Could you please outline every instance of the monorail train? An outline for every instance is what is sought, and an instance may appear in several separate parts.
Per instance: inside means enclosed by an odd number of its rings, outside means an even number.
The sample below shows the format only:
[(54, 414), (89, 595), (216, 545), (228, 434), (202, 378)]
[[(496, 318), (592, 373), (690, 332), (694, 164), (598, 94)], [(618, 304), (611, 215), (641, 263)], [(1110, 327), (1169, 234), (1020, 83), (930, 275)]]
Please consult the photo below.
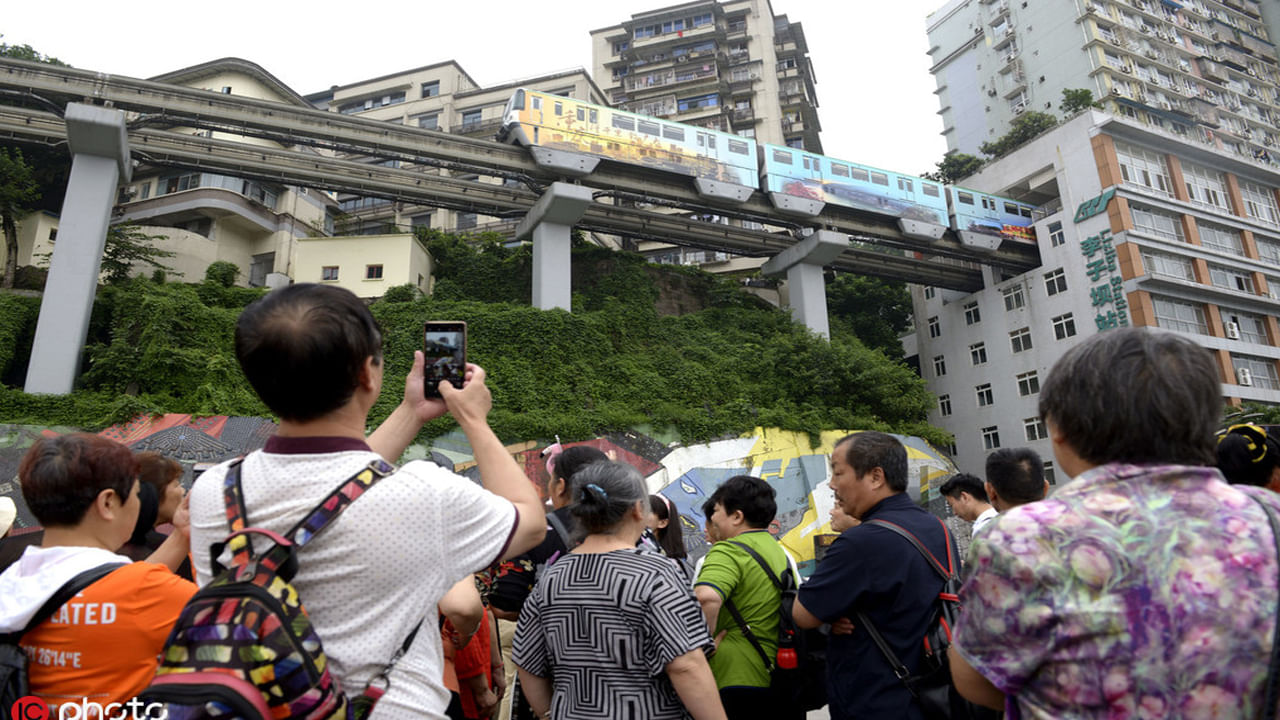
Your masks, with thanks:
[(631, 164), (758, 189), (756, 141), (732, 134), (664, 120), (578, 101), (571, 98), (520, 88), (511, 97), (504, 112), (504, 121), (498, 137), (500, 141), (580, 153)]
[(519, 88), (508, 101), (498, 139), (503, 142), (585, 154), (609, 160), (729, 183), (747, 188), (847, 207), (1004, 239), (1035, 242), (1032, 206), (1005, 198), (817, 154), (794, 148), (763, 144), (733, 134), (640, 115), (533, 90)]

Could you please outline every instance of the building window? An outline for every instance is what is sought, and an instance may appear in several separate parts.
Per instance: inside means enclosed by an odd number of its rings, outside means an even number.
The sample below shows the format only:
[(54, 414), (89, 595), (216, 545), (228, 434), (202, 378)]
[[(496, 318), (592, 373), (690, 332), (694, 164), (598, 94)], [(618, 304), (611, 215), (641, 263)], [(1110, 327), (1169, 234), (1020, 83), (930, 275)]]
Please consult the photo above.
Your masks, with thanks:
[(1144, 249), (1141, 254), (1146, 270), (1149, 274), (1166, 276), (1190, 282), (1196, 282), (1193, 260), (1186, 257)]
[(1009, 333), (1012, 352), (1017, 353), (1032, 349), (1032, 339), (1028, 328), (1022, 328)]
[(322, 274), (321, 281), (337, 281), (339, 278), (339, 270), (338, 266), (324, 266), (322, 269)]
[(1006, 311), (1012, 311), (1025, 307), (1025, 298), (1022, 285), (1023, 284), (1019, 283), (1008, 287), (1002, 291)]
[(934, 372), (936, 377), (941, 377), (946, 375), (946, 369), (945, 358), (942, 354), (933, 358), (933, 364)]
[(1043, 476), (1045, 481), (1050, 485), (1056, 485), (1056, 476), (1054, 466), (1052, 461), (1044, 461), (1043, 466)]
[(1267, 358), (1231, 354), (1231, 360), (1237, 374), (1237, 384), (1246, 385), (1246, 379), (1249, 386), (1268, 390), (1280, 390), (1280, 378), (1277, 377), (1276, 360)]
[(1239, 184), (1247, 216), (1262, 223), (1274, 226), (1280, 226), (1280, 211), (1273, 193), (1269, 189), (1262, 185), (1241, 179)]
[(421, 97), (424, 98), (437, 97), (440, 93), (440, 85), (439, 80), (421, 83)]
[(1046, 427), (1043, 421), (1037, 417), (1033, 417), (1024, 419), (1024, 429), (1026, 440), (1030, 442), (1046, 439), (1048, 436)]
[(923, 295), (925, 300), (929, 300), (934, 298), (936, 294), (936, 289), (932, 286), (926, 286), (923, 291)]
[(1038, 394), (1039, 388), (1038, 376), (1037, 371), (1031, 371), (1029, 372), (1020, 374), (1016, 376), (1020, 396), (1029, 396)]
[(977, 386), (975, 388), (977, 403), (979, 407), (985, 407), (990, 406), (994, 403), (993, 396), (992, 386), (988, 383)]
[(1199, 223), (1198, 227), (1202, 246), (1222, 252), (1238, 256), (1244, 256), (1244, 248), (1241, 233), (1233, 229), (1208, 223)]
[(1051, 247), (1057, 247), (1065, 244), (1065, 234), (1060, 222), (1056, 221), (1048, 224), (1048, 228)]
[(461, 112), (461, 131), (466, 132), (477, 129), (481, 125), (483, 111), (479, 109)]
[(952, 413), (952, 408), (949, 394), (939, 396), (939, 410), (942, 417), (949, 417)]
[(1227, 338), (1238, 339), (1244, 342), (1265, 345), (1270, 344), (1266, 331), (1266, 324), (1263, 317), (1224, 307), (1219, 308), (1226, 327)]
[(940, 324), (937, 316), (927, 318), (928, 333), (930, 338), (938, 338), (941, 334)]
[(1061, 340), (1077, 335), (1072, 312), (1052, 318), (1052, 320), (1055, 336), (1057, 340)]
[(977, 323), (981, 320), (979, 307), (977, 301), (964, 304), (964, 312), (965, 320), (967, 325), (973, 325)]
[(678, 111), (682, 112), (715, 107), (719, 106), (719, 97), (716, 93), (697, 96), (677, 100), (677, 107)]
[(1184, 239), (1180, 221), (1176, 216), (1148, 208), (1131, 205), (1131, 215), (1135, 230), (1163, 239), (1180, 242)]
[(1173, 197), (1172, 186), (1163, 154), (1118, 141), (1115, 146), (1122, 177), (1125, 182), (1149, 188), (1169, 197)]
[(476, 212), (460, 212), (456, 214), (455, 223), (455, 229), (474, 229), (478, 223), (478, 217)]
[(424, 129), (439, 130), (439, 113), (431, 113), (429, 114), (421, 115), (417, 116), (416, 121), (417, 126)]
[(411, 229), (424, 228), (431, 228), (433, 213), (425, 213), (423, 214), (415, 215), (411, 217)]
[(980, 342), (975, 344), (970, 345), (971, 360), (973, 365), (981, 365), (987, 363), (987, 356), (984, 343)]
[(1228, 201), (1227, 181), (1224, 173), (1193, 163), (1184, 159), (1181, 164), (1188, 194), (1192, 202), (1198, 204), (1230, 212)]
[(1067, 284), (1064, 269), (1060, 268), (1049, 273), (1044, 274), (1045, 288), (1048, 296), (1052, 296), (1067, 291)]
[(1157, 326), (1170, 330), (1203, 335), (1209, 335), (1204, 309), (1202, 305), (1152, 295), (1151, 297)]
[(1212, 285), (1223, 289), (1254, 294), (1253, 278), (1251, 273), (1239, 271), (1228, 267), (1214, 264), (1208, 266)]
[[(1258, 251), (1259, 259), (1272, 265), (1280, 265), (1280, 242), (1269, 240), (1255, 234), (1255, 243)], [(142, 197), (146, 198), (145, 191)]]
[(383, 264), (378, 264), (374, 265), (372, 264), (366, 266), (366, 279), (382, 279), (383, 275)]
[(1001, 448), (998, 430), (998, 426), (982, 427), (982, 433), (984, 449), (989, 451)]

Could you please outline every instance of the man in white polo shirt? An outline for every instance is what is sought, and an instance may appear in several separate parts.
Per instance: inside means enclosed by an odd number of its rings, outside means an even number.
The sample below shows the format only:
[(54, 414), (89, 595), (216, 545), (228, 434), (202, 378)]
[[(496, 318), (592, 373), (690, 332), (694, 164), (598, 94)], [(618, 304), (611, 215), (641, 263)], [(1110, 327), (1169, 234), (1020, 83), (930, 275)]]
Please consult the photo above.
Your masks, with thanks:
[[(367, 490), (332, 525), (298, 552), (300, 569), (294, 582), (323, 643), (332, 670), (348, 694), (357, 693), (386, 665), (421, 620), (427, 623), (391, 673), (389, 688), (373, 710), (372, 720), (443, 717), (450, 698), (442, 683), (441, 638), (435, 627), (437, 601), (453, 584), (501, 559), (518, 555), (540, 542), (545, 532), (544, 510), (535, 490), (485, 421), (493, 402), (481, 368), (469, 364), (462, 390), (441, 382), (439, 399), (424, 398), (422, 353), (417, 351), (401, 405), (366, 439), (367, 416), (382, 388), (381, 333), (363, 301), (335, 286), (298, 284), (272, 291), (243, 310), (236, 327), (236, 353), (244, 373), (264, 403), (280, 418), (279, 429), (262, 450), (244, 457), (241, 478), (249, 525), (284, 533), (338, 486), (377, 458), (396, 461), (425, 422), (450, 412), (471, 443), (484, 488), (428, 461), (411, 461)], [(191, 490), (191, 549), (198, 584), (211, 581), (210, 546), (229, 534), (223, 486), (229, 463), (204, 472)]]
[(990, 503), (982, 480), (970, 474), (961, 473), (951, 477), (939, 488), (939, 492), (944, 496), (956, 516), (972, 524), (971, 534), (975, 536), (984, 526), (999, 514)]

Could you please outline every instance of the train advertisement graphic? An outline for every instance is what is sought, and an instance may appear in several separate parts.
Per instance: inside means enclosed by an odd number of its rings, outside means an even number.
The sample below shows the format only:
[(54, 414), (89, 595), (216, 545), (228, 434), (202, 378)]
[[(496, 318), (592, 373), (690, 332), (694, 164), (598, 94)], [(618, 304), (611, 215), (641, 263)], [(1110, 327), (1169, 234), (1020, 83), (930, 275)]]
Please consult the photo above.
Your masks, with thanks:
[(1033, 224), (1033, 206), (1005, 198), (955, 186), (947, 186), (948, 199), (951, 207), (951, 226), (958, 231), (969, 231), (1024, 242), (1036, 242)]
[(762, 148), (766, 190), (887, 215), (945, 226), (949, 215), (941, 184), (912, 176), (891, 172), (786, 147), (764, 144)]
[(726, 133), (663, 120), (578, 101), (571, 98), (525, 89), (515, 91), (506, 108), (499, 141), (591, 155), (614, 161), (753, 188), (758, 188), (755, 140)]

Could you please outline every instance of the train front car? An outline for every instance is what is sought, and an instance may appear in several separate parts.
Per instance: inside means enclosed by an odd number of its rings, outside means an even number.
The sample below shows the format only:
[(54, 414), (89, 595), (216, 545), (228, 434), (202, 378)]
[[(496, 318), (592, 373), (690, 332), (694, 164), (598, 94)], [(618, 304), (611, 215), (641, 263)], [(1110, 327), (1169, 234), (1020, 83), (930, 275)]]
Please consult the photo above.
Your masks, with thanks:
[(947, 225), (947, 208), (941, 185), (921, 178), (882, 170), (788, 147), (764, 145), (761, 164), (764, 171), (764, 187), (778, 207), (810, 204), (819, 206), (828, 203), (895, 218), (906, 233), (937, 239)]
[(1032, 243), (1036, 241), (1034, 227), (1033, 206), (1006, 198), (955, 186), (947, 186), (951, 225), (964, 245), (994, 251), (1006, 240)]
[(699, 192), (717, 198), (745, 201), (758, 186), (755, 140), (725, 133), (645, 116), (522, 88), (509, 100), (499, 141), (593, 157), (695, 178)]

